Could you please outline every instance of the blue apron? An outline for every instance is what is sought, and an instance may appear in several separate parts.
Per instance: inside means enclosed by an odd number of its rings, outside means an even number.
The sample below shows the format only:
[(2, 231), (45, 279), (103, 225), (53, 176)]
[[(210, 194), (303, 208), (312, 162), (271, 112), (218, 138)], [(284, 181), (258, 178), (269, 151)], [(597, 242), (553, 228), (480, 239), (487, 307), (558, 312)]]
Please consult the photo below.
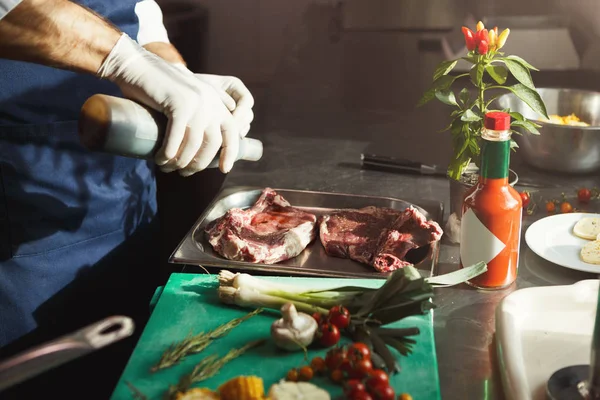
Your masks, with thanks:
[[(115, 84), (86, 75), (23, 62), (0, 60), (0, 348), (36, 328), (53, 326), (67, 332), (114, 313), (133, 313), (135, 306), (148, 304), (146, 296), (152, 285), (152, 250), (158, 246), (150, 242), (155, 238), (156, 190), (154, 173), (150, 162), (88, 152), (78, 141), (77, 120), (80, 108), (86, 99), (97, 93), (121, 96)], [(86, 0), (79, 3), (92, 9), (135, 39), (139, 22), (134, 12), (135, 0)]]

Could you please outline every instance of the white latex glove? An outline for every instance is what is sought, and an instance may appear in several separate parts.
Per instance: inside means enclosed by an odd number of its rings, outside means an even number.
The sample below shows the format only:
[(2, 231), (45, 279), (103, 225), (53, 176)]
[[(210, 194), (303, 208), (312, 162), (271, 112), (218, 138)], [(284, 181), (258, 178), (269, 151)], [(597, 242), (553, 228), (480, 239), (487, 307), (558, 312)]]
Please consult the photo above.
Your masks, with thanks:
[(177, 170), (183, 176), (189, 176), (206, 168), (223, 145), (220, 160), (220, 170), (225, 173), (230, 171), (236, 159), (239, 147), (239, 128), (230, 111), (222, 100), (220, 95), (212, 86), (177, 68), (142, 47), (124, 33), (98, 71), (98, 76), (116, 83), (127, 97), (147, 105), (165, 114), (169, 120), (164, 140), (155, 157), (155, 161), (165, 173)]
[(253, 120), (254, 116), (252, 109), (254, 105), (254, 98), (249, 90), (239, 78), (232, 76), (226, 76), (207, 74), (200, 74), (194, 73), (181, 63), (173, 64), (181, 70), (194, 75), (197, 79), (210, 85), (218, 91), (222, 100), (232, 113), (237, 124), (240, 129), (240, 137), (245, 137), (248, 133), (250, 129), (250, 125)]

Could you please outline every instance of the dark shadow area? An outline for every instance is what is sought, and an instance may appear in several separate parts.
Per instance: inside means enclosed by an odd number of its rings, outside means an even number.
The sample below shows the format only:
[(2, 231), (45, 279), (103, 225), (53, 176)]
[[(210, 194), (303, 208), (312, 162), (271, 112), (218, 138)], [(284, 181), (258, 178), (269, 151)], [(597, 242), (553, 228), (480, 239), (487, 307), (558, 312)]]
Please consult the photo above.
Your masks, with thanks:
[[(9, 216), (0, 222), (4, 236), (1, 243), (8, 251), (2, 253), (7, 268), (35, 268), (37, 261), (22, 265), (9, 259), (10, 253), (43, 254), (49, 250), (54, 252), (47, 257), (58, 273), (69, 275), (60, 265), (62, 259), (73, 261), (78, 252), (93, 251), (98, 244), (82, 245), (73, 242), (89, 239), (90, 234), (106, 235), (116, 244), (120, 234), (128, 237), (97, 263), (80, 267), (74, 280), (35, 310), (33, 315), (38, 325), (37, 329), (0, 349), (0, 360), (77, 330), (111, 315), (124, 315), (132, 317), (137, 325), (133, 336), (78, 360), (73, 361), (0, 393), (1, 399), (65, 398), (108, 399), (148, 318), (148, 305), (156, 286), (167, 280), (159, 269), (159, 221), (152, 213), (147, 201), (154, 193), (149, 181), (153, 175), (131, 159), (101, 154), (91, 154), (80, 145), (77, 133), (77, 120), (49, 125), (31, 125), (3, 129), (0, 138), (0, 164), (3, 188), (1, 211)], [(74, 82), (66, 81), (58, 86), (35, 92), (35, 96), (56, 98), (56, 93), (64, 93), (66, 87), (72, 87)], [(44, 277), (40, 275), (39, 286), (27, 286), (29, 291), (44, 290)], [(112, 236), (107, 234), (118, 227), (125, 229)], [(73, 238), (72, 233), (81, 229), (86, 233)], [(18, 97), (10, 101), (21, 102), (25, 100)], [(115, 202), (113, 188), (119, 192)], [(24, 145), (28, 147), (24, 153), (19, 147)], [(43, 270), (44, 275), (52, 275), (51, 271)], [(8, 293), (9, 302), (15, 293)], [(30, 278), (36, 271), (28, 271)], [(25, 92), (24, 97), (33, 95)]]
[(116, 248), (99, 262), (81, 269), (74, 281), (38, 308), (34, 315), (40, 327), (0, 350), (0, 360), (77, 330), (112, 315), (127, 315), (135, 320), (135, 331), (133, 336), (51, 370), (0, 393), (2, 399), (62, 398), (67, 399), (108, 399), (149, 317), (149, 303), (156, 286), (165, 279), (158, 274), (157, 252), (158, 220), (142, 226), (121, 245)]

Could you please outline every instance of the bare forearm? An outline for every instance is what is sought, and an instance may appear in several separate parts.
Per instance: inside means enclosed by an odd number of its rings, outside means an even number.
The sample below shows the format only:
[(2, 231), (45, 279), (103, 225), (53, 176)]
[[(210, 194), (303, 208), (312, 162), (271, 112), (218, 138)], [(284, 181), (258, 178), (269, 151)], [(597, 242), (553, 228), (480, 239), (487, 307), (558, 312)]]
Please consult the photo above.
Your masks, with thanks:
[(143, 47), (147, 50), (157, 55), (166, 61), (172, 63), (179, 63), (185, 65), (186, 64), (180, 53), (177, 50), (172, 44), (163, 42), (153, 42), (144, 45)]
[(32, 62), (64, 69), (95, 74), (104, 60), (120, 37), (121, 33), (118, 29), (89, 10), (67, 0), (24, 0), (0, 21), (0, 58)]

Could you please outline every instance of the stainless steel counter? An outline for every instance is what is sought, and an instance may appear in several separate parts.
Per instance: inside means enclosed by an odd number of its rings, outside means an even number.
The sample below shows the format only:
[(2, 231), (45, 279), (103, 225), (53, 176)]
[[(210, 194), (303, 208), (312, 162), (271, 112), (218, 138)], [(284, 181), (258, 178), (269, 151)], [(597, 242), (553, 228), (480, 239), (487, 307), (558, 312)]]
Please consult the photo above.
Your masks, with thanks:
[[(393, 121), (385, 124), (386, 130), (369, 118), (359, 120), (354, 116), (337, 113), (330, 114), (314, 112), (303, 118), (273, 118), (266, 124), (253, 130), (252, 135), (260, 137), (265, 143), (265, 156), (259, 163), (239, 163), (226, 181), (225, 185), (250, 185), (384, 196), (443, 200), (448, 216), (449, 188), (447, 179), (360, 170), (360, 153), (374, 142), (387, 143), (389, 147), (401, 146), (412, 133), (402, 131), (402, 122), (395, 130)], [(504, 399), (495, 356), (494, 337), (494, 312), (499, 301), (514, 289), (532, 286), (568, 284), (595, 276), (562, 268), (545, 261), (530, 251), (526, 245), (522, 245), (517, 283), (502, 291), (488, 292), (476, 290), (466, 285), (436, 290), (435, 302), (438, 307), (433, 314), (442, 393), (443, 399)], [(552, 176), (531, 170), (520, 162), (517, 154), (513, 158), (512, 166), (523, 180), (552, 187), (540, 188), (517, 188), (531, 190), (536, 201), (542, 202), (544, 198), (560, 198), (561, 191), (574, 197), (576, 188), (582, 185), (594, 186), (598, 179), (590, 175), (586, 177)], [(437, 273), (449, 272), (456, 269), (459, 257), (458, 246), (443, 241)], [(427, 132), (421, 132), (421, 141), (437, 144), (431, 147), (444, 149), (444, 135), (434, 132), (428, 135), (442, 135), (428, 138)], [(546, 215), (542, 209), (534, 215), (524, 217), (523, 233), (534, 220)], [(396, 135), (404, 135), (404, 140), (395, 140)]]

